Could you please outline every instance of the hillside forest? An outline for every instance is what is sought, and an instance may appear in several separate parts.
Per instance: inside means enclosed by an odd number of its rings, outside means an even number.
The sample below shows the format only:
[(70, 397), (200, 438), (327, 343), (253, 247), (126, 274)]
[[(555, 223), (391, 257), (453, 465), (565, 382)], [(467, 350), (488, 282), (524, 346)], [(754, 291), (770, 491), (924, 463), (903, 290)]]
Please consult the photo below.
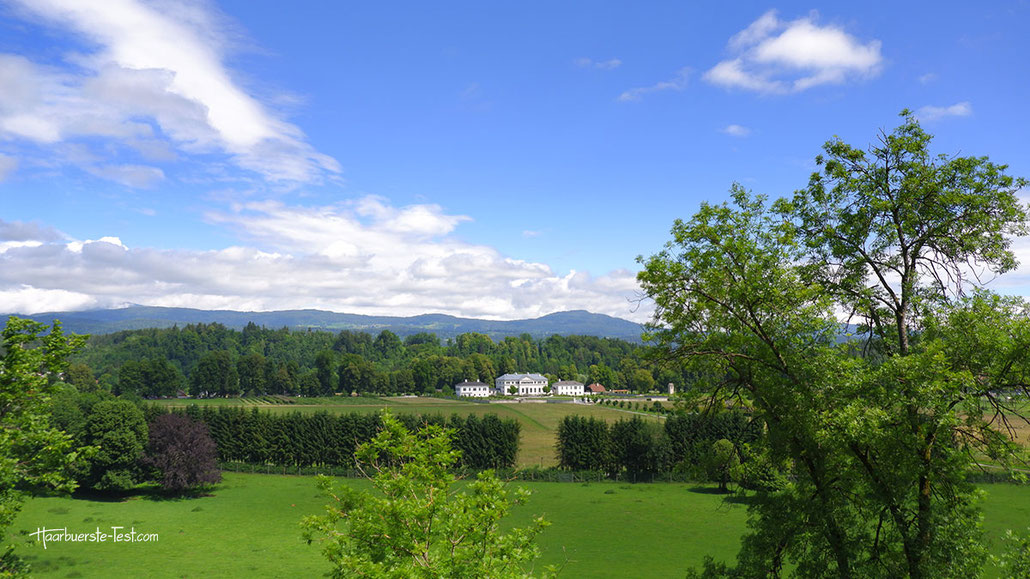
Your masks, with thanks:
[(146, 398), (174, 396), (182, 392), (199, 397), (227, 397), (261, 394), (317, 396), (355, 393), (390, 394), (451, 392), (454, 385), (468, 379), (492, 384), (497, 376), (512, 372), (543, 373), (551, 381), (574, 380), (644, 393), (667, 383), (684, 384), (684, 374), (672, 367), (655, 367), (645, 359), (643, 346), (612, 338), (554, 335), (538, 340), (527, 334), (496, 341), (481, 333), (465, 333), (445, 340), (425, 331), (402, 339), (388, 329), (376, 334), (347, 330), (336, 333), (311, 330), (270, 329), (250, 323), (239, 332), (216, 323), (157, 329), (131, 330), (91, 337), (69, 366), (65, 379), (83, 392), (101, 389), (120, 395), (136, 395)]

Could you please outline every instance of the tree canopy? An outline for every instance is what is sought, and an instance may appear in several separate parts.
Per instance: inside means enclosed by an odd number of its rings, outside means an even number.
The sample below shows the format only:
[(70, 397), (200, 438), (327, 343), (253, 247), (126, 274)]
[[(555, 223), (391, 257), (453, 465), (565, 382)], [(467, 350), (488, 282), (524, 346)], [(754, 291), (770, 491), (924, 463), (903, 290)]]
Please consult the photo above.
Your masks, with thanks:
[(372, 484), (376, 493), (360, 492), (346, 486), (336, 488), (329, 477), (320, 477), (319, 486), (330, 499), (325, 515), (306, 517), (303, 524), (308, 542), (319, 540), (323, 553), (334, 566), (331, 576), (414, 577), (527, 577), (538, 552), (532, 541), (547, 523), (537, 517), (529, 527), (502, 530), (501, 521), (514, 505), (525, 503), (529, 494), (525, 489), (509, 489), (490, 471), (484, 471), (458, 491), (455, 476), (448, 470), (457, 463), (460, 453), (452, 448), (450, 431), (429, 424), (414, 434), (388, 413), (382, 414), (382, 429), (374, 439), (361, 445), (354, 455), (359, 465)]
[(977, 575), (986, 558), (976, 507), (977, 492), (966, 480), (980, 456), (1005, 461), (1018, 452), (994, 417), (1005, 415), (1004, 389), (1027, 389), (1030, 330), (1025, 303), (978, 290), (982, 280), (1015, 267), (1010, 238), (1027, 232), (1028, 214), (1015, 192), (1027, 184), (986, 158), (931, 155), (929, 136), (906, 110), (902, 124), (866, 151), (834, 139), (827, 143), (807, 188), (772, 203), (735, 185), (730, 203), (703, 205), (690, 221), (677, 220), (665, 250), (646, 259), (638, 281), (657, 306), (649, 337), (658, 356), (689, 364), (712, 407), (728, 398), (751, 408), (766, 423), (772, 460), (789, 460), (792, 477), (784, 489), (762, 493), (752, 513), (735, 569), (709, 563), (706, 575), (779, 576), (788, 562), (801, 577), (964, 577)]
[(142, 410), (134, 403), (124, 399), (100, 401), (93, 405), (80, 434), (81, 442), (86, 445), (95, 446), (98, 450), (90, 459), (80, 479), (84, 486), (99, 491), (127, 491), (143, 480), (140, 464), (148, 439), (148, 428)]
[[(67, 470), (79, 456), (70, 437), (50, 424), (51, 399), (61, 385), (56, 378), (64, 368), (69, 355), (82, 346), (84, 338), (64, 335), (60, 323), (56, 322), (49, 328), (43, 324), (10, 316), (3, 330), (0, 345), (0, 544), (4, 541), (7, 529), (19, 511), (26, 492), (41, 487), (67, 491), (74, 489), (75, 485)], [(21, 565), (11, 552), (12, 546), (0, 547), (0, 575), (20, 573)]]
[(192, 324), (182, 327), (134, 330), (95, 336), (73, 360), (78, 365), (74, 383), (84, 383), (80, 375), (91, 371), (98, 383), (94, 388), (149, 397), (174, 396), (181, 388), (199, 396), (226, 396), (276, 394), (323, 396), (339, 392), (390, 394), (445, 391), (465, 379), (490, 383), (503, 373), (532, 371), (562, 379), (585, 381), (592, 378), (610, 388), (623, 387), (644, 390), (670, 382), (684, 384), (687, 378), (676, 368), (654, 368), (643, 363), (640, 345), (616, 339), (589, 336), (509, 337), (495, 342), (485, 334), (468, 332), (442, 344), (437, 335), (426, 333), (411, 335), (402, 341), (386, 329), (377, 335), (348, 330), (338, 332), (274, 330), (251, 324), (239, 332), (218, 324)]
[(149, 438), (145, 463), (157, 469), (160, 473), (159, 479), (163, 489), (180, 493), (219, 482), (221, 477), (217, 461), (217, 447), (204, 423), (184, 415), (174, 414), (164, 414), (156, 417), (148, 426)]

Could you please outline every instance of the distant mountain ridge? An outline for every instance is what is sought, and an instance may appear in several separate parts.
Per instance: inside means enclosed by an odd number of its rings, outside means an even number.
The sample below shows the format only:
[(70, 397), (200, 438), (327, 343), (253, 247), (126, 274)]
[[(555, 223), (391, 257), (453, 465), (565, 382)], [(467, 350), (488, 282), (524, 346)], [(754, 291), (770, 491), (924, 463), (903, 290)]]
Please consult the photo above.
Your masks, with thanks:
[(20, 316), (49, 324), (55, 319), (61, 320), (65, 331), (83, 334), (103, 334), (126, 330), (149, 328), (163, 328), (194, 323), (219, 323), (230, 328), (241, 329), (250, 322), (270, 328), (311, 329), (330, 331), (352, 330), (376, 333), (386, 328), (402, 337), (420, 332), (431, 332), (443, 339), (467, 332), (483, 333), (496, 340), (525, 333), (537, 338), (553, 335), (583, 335), (615, 338), (635, 342), (640, 342), (642, 329), (639, 324), (615, 317), (578, 310), (553, 313), (534, 319), (496, 321), (457, 317), (444, 314), (425, 314), (409, 317), (373, 316), (306, 309), (265, 312), (244, 312), (228, 310), (207, 310), (133, 305), (125, 308), (43, 313)]

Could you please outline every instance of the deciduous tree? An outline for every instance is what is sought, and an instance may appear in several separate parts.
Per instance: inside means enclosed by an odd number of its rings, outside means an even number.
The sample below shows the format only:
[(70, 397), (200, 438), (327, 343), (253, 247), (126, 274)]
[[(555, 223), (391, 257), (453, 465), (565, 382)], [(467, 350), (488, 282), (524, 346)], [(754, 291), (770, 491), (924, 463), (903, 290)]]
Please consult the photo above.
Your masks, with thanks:
[(160, 482), (163, 489), (175, 492), (184, 492), (201, 486), (220, 482), (221, 476), (217, 462), (217, 448), (205, 424), (184, 415), (171, 413), (160, 415), (148, 425), (149, 437), (145, 462), (160, 472)]
[[(676, 221), (666, 250), (647, 259), (638, 280), (657, 305), (650, 337), (661, 355), (686, 361), (713, 405), (730, 396), (751, 407), (767, 423), (772, 460), (791, 459), (794, 483), (764, 496), (754, 508), (735, 571), (709, 565), (709, 574), (736, 572), (742, 576), (779, 576), (788, 561), (800, 577), (964, 577), (977, 575), (985, 557), (973, 487), (965, 483), (977, 453), (1010, 458), (1012, 450), (984, 410), (1004, 407), (999, 390), (1026, 387), (1030, 332), (1023, 303), (981, 293), (967, 294), (983, 274), (999, 274), (1016, 266), (1010, 238), (1027, 232), (1027, 212), (1014, 193), (1027, 184), (985, 158), (936, 156), (929, 153), (930, 137), (906, 111), (903, 124), (866, 151), (835, 140), (829, 141), (807, 188), (772, 204), (734, 186), (732, 203), (703, 205), (690, 221)], [(858, 325), (858, 340), (839, 340), (847, 327), (838, 320), (842, 312)]]
[(107, 400), (96, 403), (87, 417), (81, 433), (81, 444), (97, 447), (97, 453), (89, 459), (87, 468), (80, 481), (84, 486), (101, 491), (123, 491), (131, 489), (141, 481), (141, 461), (148, 438), (148, 432), (143, 413), (134, 403), (124, 400)]
[(320, 477), (319, 486), (331, 500), (324, 515), (305, 517), (303, 524), (308, 542), (320, 541), (323, 554), (332, 562), (334, 577), (362, 576), (406, 578), (413, 577), (526, 577), (538, 552), (532, 540), (547, 523), (538, 518), (527, 528), (502, 529), (501, 522), (514, 505), (525, 503), (529, 494), (525, 489), (510, 490), (490, 471), (481, 472), (476, 479), (457, 490), (455, 476), (449, 471), (461, 455), (451, 447), (450, 432), (434, 425), (426, 425), (417, 433), (409, 432), (396, 418), (384, 413), (382, 431), (371, 441), (360, 446), (355, 455), (359, 467), (371, 481), (376, 494), (335, 486), (329, 477)]
[(209, 396), (216, 395), (227, 396), (239, 394), (239, 377), (236, 366), (230, 353), (224, 350), (214, 350), (206, 353), (199, 361), (197, 366), (194, 370), (191, 379), (192, 394)]
[(721, 491), (726, 492), (728, 488), (728, 484), (731, 478), (731, 471), (738, 466), (740, 461), (735, 448), (732, 442), (726, 439), (719, 439), (711, 445), (708, 456), (706, 458), (706, 467), (710, 478), (719, 483), (719, 487)]
[[(26, 494), (39, 487), (68, 491), (74, 489), (76, 483), (68, 476), (67, 469), (79, 456), (69, 436), (51, 426), (49, 417), (51, 397), (60, 386), (56, 376), (64, 367), (68, 356), (83, 345), (84, 337), (64, 335), (60, 323), (55, 321), (46, 334), (47, 325), (10, 316), (2, 332), (0, 346), (0, 546), (4, 543), (6, 531), (19, 511)], [(13, 546), (0, 547), (0, 575), (20, 573), (24, 569), (21, 563), (12, 553)]]
[(98, 390), (98, 384), (93, 371), (89, 366), (79, 363), (73, 363), (68, 365), (62, 376), (63, 381), (74, 386), (78, 392), (92, 392)]

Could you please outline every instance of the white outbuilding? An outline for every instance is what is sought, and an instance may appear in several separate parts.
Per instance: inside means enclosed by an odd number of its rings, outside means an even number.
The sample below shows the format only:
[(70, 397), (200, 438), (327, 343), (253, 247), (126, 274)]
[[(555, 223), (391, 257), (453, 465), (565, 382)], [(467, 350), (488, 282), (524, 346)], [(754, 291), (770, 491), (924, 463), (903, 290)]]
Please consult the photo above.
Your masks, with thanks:
[(461, 397), (489, 397), (493, 392), (492, 388), (487, 384), (482, 382), (466, 380), (454, 386), (456, 396)]
[(563, 380), (553, 384), (551, 394), (557, 396), (583, 396), (585, 388), (584, 384), (580, 382)]

